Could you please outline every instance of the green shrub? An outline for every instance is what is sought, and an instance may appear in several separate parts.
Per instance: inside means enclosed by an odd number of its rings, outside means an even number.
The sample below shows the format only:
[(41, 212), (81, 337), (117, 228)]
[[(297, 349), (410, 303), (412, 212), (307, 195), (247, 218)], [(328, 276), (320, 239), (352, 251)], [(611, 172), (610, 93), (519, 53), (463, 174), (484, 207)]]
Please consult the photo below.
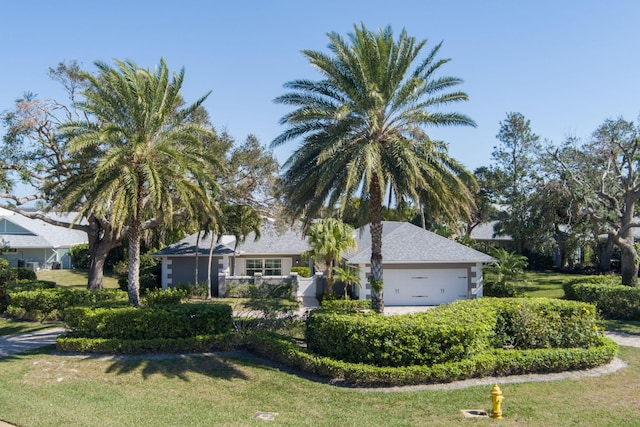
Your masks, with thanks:
[(208, 352), (213, 351), (228, 351), (241, 347), (242, 339), (241, 335), (230, 333), (212, 335), (201, 335), (183, 338), (162, 338), (129, 340), (116, 338), (77, 338), (66, 336), (59, 337), (56, 341), (56, 346), (59, 351), (66, 352), (89, 353), (118, 354), (172, 353)]
[(338, 300), (324, 299), (321, 304), (321, 308), (328, 311), (347, 311), (354, 312), (367, 310), (371, 310), (371, 300)]
[(301, 277), (307, 278), (311, 277), (311, 271), (310, 267), (306, 266), (292, 266), (291, 269), (292, 274), (293, 272), (297, 273)]
[(8, 295), (8, 306), (6, 312), (7, 316), (28, 320), (60, 320), (62, 311), (66, 308), (74, 306), (104, 306), (121, 305), (127, 303), (126, 294), (120, 291), (108, 290), (94, 291), (65, 288), (48, 288), (39, 286), (50, 286), (48, 282), (34, 282), (18, 284), (17, 287), (25, 286), (34, 290), (16, 291), (10, 291)]
[(15, 281), (15, 277), (16, 275), (15, 270), (8, 267), (9, 263), (6, 259), (0, 258), (0, 312), (5, 310), (8, 304), (8, 288), (11, 283)]
[(518, 349), (553, 348), (588, 348), (601, 339), (603, 329), (595, 308), (592, 304), (544, 298), (527, 298), (513, 299), (483, 298), (463, 303), (486, 306), (495, 310), (497, 319), (492, 345), (496, 347), (512, 347)]
[(226, 297), (231, 298), (250, 298), (252, 292), (251, 288), (255, 288), (255, 285), (250, 283), (231, 283), (226, 286)]
[(246, 336), (246, 346), (254, 352), (279, 363), (328, 378), (341, 380), (348, 384), (359, 386), (395, 386), (416, 384), (443, 383), (477, 377), (532, 373), (542, 373), (593, 368), (609, 362), (615, 357), (618, 347), (616, 343), (604, 337), (593, 347), (586, 349), (560, 349), (508, 350), (494, 349), (459, 361), (430, 365), (418, 365), (403, 367), (381, 367), (360, 363), (350, 363), (311, 354), (288, 338), (270, 332), (258, 331)]
[(227, 289), (226, 296), (232, 298), (268, 299), (292, 299), (292, 291), (291, 284), (283, 281), (282, 283), (276, 284), (263, 283), (259, 285), (256, 285), (252, 283), (232, 283), (227, 285)]
[(640, 289), (621, 285), (619, 277), (605, 276), (596, 276), (593, 278), (581, 279), (568, 282), (563, 285), (566, 298), (573, 300), (581, 301), (594, 304), (604, 318), (610, 319), (629, 320), (640, 320)]
[[(140, 263), (139, 280), (140, 294), (143, 295), (152, 290), (161, 288), (161, 282), (160, 278), (161, 270), (161, 265), (159, 261), (148, 254), (142, 254), (140, 257)], [(119, 287), (123, 292), (128, 290), (128, 260), (122, 260), (113, 265), (113, 271), (118, 280)]]
[(229, 332), (232, 327), (232, 310), (230, 306), (223, 304), (182, 304), (170, 306), (166, 305), (137, 308), (133, 307), (115, 308), (93, 308), (74, 307), (64, 310), (64, 321), (67, 327), (72, 330), (72, 337), (99, 338), (112, 338), (128, 340), (164, 338), (183, 338), (201, 335), (219, 334)]
[(179, 289), (187, 291), (187, 296), (191, 298), (194, 297), (201, 298), (205, 298), (207, 295), (207, 283), (203, 282), (196, 285), (192, 284), (182, 284), (175, 287), (172, 289)]
[(484, 285), (483, 292), (486, 297), (512, 298), (520, 295), (521, 294), (517, 291), (513, 282), (507, 282), (503, 281), (499, 282), (495, 282), (487, 280)]
[(89, 268), (90, 259), (89, 248), (88, 244), (81, 244), (71, 247), (68, 253), (71, 259), (71, 262), (74, 269), (83, 270), (88, 270)]
[(43, 289), (52, 289), (57, 287), (56, 283), (52, 281), (36, 280), (24, 279), (26, 280), (18, 280), (10, 284), (8, 288), (8, 292), (14, 292), (34, 290)]
[(33, 281), (37, 280), (37, 276), (35, 272), (31, 269), (29, 269), (21, 267), (17, 267), (12, 269), (15, 273), (15, 279), (18, 280), (29, 280)]
[(421, 314), (387, 317), (369, 313), (361, 313), (349, 314), (319, 310), (311, 312), (307, 324), (307, 345), (311, 353), (353, 363), (364, 363), (380, 366), (402, 366), (430, 364), (461, 360), (484, 351), (489, 347), (490, 336), (496, 324), (495, 313), (487, 307), (458, 304), (439, 307)]
[(165, 290), (159, 289), (155, 289), (147, 292), (146, 296), (144, 298), (145, 305), (149, 306), (158, 305), (164, 305), (179, 304), (182, 300), (186, 298), (188, 293), (186, 289), (169, 289)]

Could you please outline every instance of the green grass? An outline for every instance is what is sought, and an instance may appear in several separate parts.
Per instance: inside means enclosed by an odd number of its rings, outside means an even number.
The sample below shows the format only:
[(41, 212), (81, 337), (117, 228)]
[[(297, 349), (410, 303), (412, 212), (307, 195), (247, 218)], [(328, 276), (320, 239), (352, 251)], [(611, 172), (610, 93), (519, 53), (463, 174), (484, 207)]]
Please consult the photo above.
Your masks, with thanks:
[(50, 324), (35, 322), (17, 321), (4, 318), (0, 316), (0, 336), (24, 333), (29, 332), (50, 328), (55, 325)]
[(605, 320), (606, 330), (616, 332), (618, 332), (635, 335), (640, 335), (640, 321), (622, 320)]
[[(59, 286), (66, 287), (71, 287), (84, 289), (87, 286), (88, 280), (87, 272), (76, 270), (39, 270), (37, 274), (38, 279), (56, 282)], [(106, 289), (117, 289), (118, 287), (117, 278), (109, 275), (105, 274), (103, 281), (103, 287)]]
[(517, 291), (528, 297), (564, 298), (563, 284), (568, 281), (586, 277), (587, 275), (565, 274), (554, 272), (547, 272), (527, 271), (524, 279), (517, 282), (515, 286)]
[[(478, 386), (457, 390), (434, 390), (389, 392), (340, 388), (311, 380), (279, 369), (248, 356), (191, 356), (162, 360), (151, 358), (122, 358), (114, 360), (52, 355), (41, 352), (1, 359), (0, 365), (0, 418), (22, 426), (153, 426), (160, 425), (183, 426), (246, 426), (261, 425), (252, 418), (257, 411), (278, 412), (274, 425), (287, 426), (453, 426), (496, 426), (495, 420), (463, 419), (461, 409), (489, 409), (490, 386)], [(633, 392), (640, 381), (640, 349), (622, 348), (620, 356), (630, 364), (626, 369), (604, 376), (544, 383), (499, 384), (504, 394), (502, 426), (609, 426), (632, 425), (640, 418), (640, 394)]]

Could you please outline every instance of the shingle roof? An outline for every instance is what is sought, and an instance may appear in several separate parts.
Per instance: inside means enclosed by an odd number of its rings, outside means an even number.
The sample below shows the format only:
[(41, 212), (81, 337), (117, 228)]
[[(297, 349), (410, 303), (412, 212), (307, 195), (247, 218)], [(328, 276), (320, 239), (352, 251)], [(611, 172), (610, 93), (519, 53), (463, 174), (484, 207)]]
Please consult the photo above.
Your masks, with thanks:
[[(11, 211), (0, 208), (0, 218), (17, 225), (22, 228), (28, 231), (32, 235), (22, 234), (4, 234), (0, 233), (0, 237), (13, 248), (51, 248), (70, 247), (88, 242), (88, 238), (86, 232), (80, 230), (52, 225), (38, 219), (32, 219)], [(51, 214), (50, 216), (59, 220), (65, 220), (71, 217), (72, 213), (65, 214)]]
[[(309, 248), (301, 233), (289, 228), (285, 230), (280, 230), (274, 225), (269, 222), (265, 222), (261, 229), (260, 237), (256, 242), (254, 233), (251, 233), (246, 237), (245, 242), (239, 243), (237, 248), (238, 254), (267, 254), (298, 255)], [(193, 256), (196, 251), (196, 245), (197, 233), (196, 233), (153, 254), (153, 256)], [(214, 250), (214, 255), (233, 254), (235, 243), (235, 237), (225, 235), (217, 245)], [(198, 253), (208, 255), (211, 238), (201, 238)]]
[(483, 223), (476, 226), (472, 231), (470, 237), (475, 240), (494, 241), (513, 241), (512, 237), (508, 235), (496, 235), (495, 230), (495, 226), (498, 221), (490, 221), (492, 222)]
[[(494, 259), (488, 255), (456, 242), (416, 226), (410, 223), (403, 222), (383, 221), (382, 249), (383, 263), (481, 263), (492, 262)], [(367, 225), (356, 230), (356, 237), (358, 248), (356, 253), (346, 255), (345, 259), (350, 263), (357, 264), (369, 263), (371, 256), (371, 241), (370, 226)]]

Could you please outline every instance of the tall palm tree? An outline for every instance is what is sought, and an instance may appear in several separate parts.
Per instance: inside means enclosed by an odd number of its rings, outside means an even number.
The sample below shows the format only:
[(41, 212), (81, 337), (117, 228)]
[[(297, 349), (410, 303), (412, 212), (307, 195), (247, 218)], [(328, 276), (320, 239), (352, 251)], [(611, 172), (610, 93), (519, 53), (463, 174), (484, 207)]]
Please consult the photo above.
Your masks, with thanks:
[(85, 204), (80, 214), (85, 216), (95, 213), (106, 218), (127, 236), (128, 244), (129, 268), (128, 279), (129, 303), (139, 305), (139, 275), (141, 234), (147, 227), (171, 222), (175, 210), (184, 210), (191, 217), (201, 217), (201, 212), (214, 212), (209, 190), (215, 187), (215, 167), (219, 166), (214, 153), (203, 150), (202, 139), (211, 136), (211, 130), (203, 126), (194, 118), (207, 95), (186, 108), (180, 93), (185, 70), (171, 74), (163, 59), (160, 64), (154, 71), (142, 69), (132, 62), (115, 61), (115, 68), (101, 62), (96, 63), (99, 72), (95, 75), (86, 74), (91, 86), (84, 94), (85, 100), (78, 105), (94, 120), (88, 122), (72, 123), (67, 126), (75, 135), (70, 143), (71, 150), (78, 155), (89, 152), (95, 157), (95, 166), (87, 177), (68, 188), (65, 197), (67, 203), (83, 199)]
[[(304, 215), (308, 221), (327, 203), (332, 206), (339, 202), (343, 208), (358, 191), (368, 210), (371, 232), (372, 306), (380, 313), (384, 308), (382, 297), (382, 202), (385, 195), (397, 201), (408, 199), (418, 202), (420, 190), (429, 189), (430, 181), (440, 178), (430, 171), (428, 154), (436, 157), (444, 153), (430, 147), (431, 139), (424, 129), (428, 126), (475, 125), (473, 121), (463, 114), (440, 111), (440, 107), (469, 99), (464, 92), (449, 90), (463, 82), (456, 77), (435, 77), (434, 73), (450, 60), (436, 58), (442, 43), (437, 45), (419, 62), (418, 57), (427, 41), (417, 41), (403, 30), (396, 41), (390, 26), (373, 33), (362, 25), (349, 34), (348, 40), (333, 32), (328, 34), (332, 55), (306, 49), (303, 54), (324, 77), (320, 80), (295, 80), (284, 85), (293, 91), (277, 98), (275, 102), (295, 106), (295, 110), (285, 115), (279, 122), (289, 127), (272, 142), (274, 147), (301, 136), (304, 142), (286, 162), (283, 180), (288, 210), (295, 215)], [(446, 175), (454, 173), (446, 167), (434, 172)]]
[(334, 260), (340, 261), (345, 251), (357, 248), (357, 243), (354, 236), (355, 230), (351, 226), (346, 224), (339, 220), (332, 218), (326, 219), (319, 219), (310, 226), (307, 232), (308, 243), (311, 248), (303, 253), (303, 257), (315, 260), (319, 259), (323, 261), (325, 265), (325, 273), (327, 278), (328, 290), (331, 290), (333, 265)]

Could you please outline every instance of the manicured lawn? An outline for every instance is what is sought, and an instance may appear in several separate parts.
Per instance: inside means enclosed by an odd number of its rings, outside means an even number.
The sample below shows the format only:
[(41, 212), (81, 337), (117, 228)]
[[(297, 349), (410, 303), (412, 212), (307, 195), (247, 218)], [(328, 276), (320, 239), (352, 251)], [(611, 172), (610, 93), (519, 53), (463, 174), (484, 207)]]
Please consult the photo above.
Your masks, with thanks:
[(640, 321), (616, 320), (605, 320), (606, 330), (610, 331), (625, 333), (635, 335), (640, 335)]
[[(88, 280), (87, 276), (87, 272), (75, 270), (41, 270), (37, 272), (38, 279), (56, 282), (59, 286), (80, 288), (82, 289), (86, 288)], [(109, 289), (117, 289), (118, 287), (117, 278), (109, 276), (105, 274), (103, 281), (104, 288)]]
[(563, 284), (568, 281), (577, 279), (589, 276), (583, 275), (569, 274), (565, 274), (554, 272), (547, 272), (527, 271), (525, 278), (516, 284), (516, 289), (520, 292), (529, 297), (537, 297), (564, 298)]
[[(495, 420), (471, 420), (462, 418), (461, 409), (489, 409), (490, 386), (479, 386), (458, 390), (433, 390), (396, 392), (368, 391), (341, 388), (313, 381), (243, 356), (202, 356), (160, 360), (145, 358), (110, 360), (105, 359), (50, 355), (43, 352), (0, 359), (0, 418), (24, 426), (207, 426), (250, 426), (260, 424), (252, 418), (257, 411), (278, 412), (274, 425), (291, 426), (409, 426), (496, 425)], [(504, 418), (499, 424), (505, 426), (558, 426), (562, 425), (601, 426), (635, 425), (640, 416), (640, 395), (634, 391), (640, 381), (640, 349), (622, 348), (620, 355), (630, 366), (618, 372), (599, 377), (543, 383), (500, 384), (505, 398), (503, 405)]]

